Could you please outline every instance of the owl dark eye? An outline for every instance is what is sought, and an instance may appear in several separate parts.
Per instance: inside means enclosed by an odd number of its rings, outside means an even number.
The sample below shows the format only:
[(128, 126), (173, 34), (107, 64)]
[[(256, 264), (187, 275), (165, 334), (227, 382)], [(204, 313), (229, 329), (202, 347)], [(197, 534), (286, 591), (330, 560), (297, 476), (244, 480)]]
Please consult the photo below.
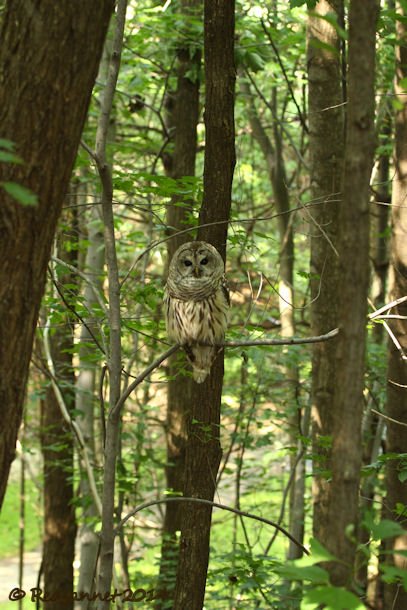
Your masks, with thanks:
[(187, 259), (184, 261), (184, 265), (187, 266), (192, 266), (193, 262)]
[(201, 265), (205, 265), (208, 264), (208, 258), (204, 257), (206, 258), (203, 258), (200, 262)]

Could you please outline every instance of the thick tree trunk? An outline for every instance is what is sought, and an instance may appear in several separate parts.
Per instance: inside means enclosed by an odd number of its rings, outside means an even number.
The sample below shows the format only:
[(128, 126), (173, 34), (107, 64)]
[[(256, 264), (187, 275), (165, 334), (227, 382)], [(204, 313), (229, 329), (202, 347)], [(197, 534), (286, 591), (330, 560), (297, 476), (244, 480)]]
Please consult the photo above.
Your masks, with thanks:
[[(61, 594), (67, 599), (56, 602), (48, 601), (43, 604), (46, 610), (73, 610), (73, 565), (75, 549), (76, 525), (74, 503), (73, 473), (74, 469), (74, 450), (72, 432), (65, 420), (60, 408), (53, 386), (49, 384), (44, 398), (41, 403), (42, 408), (41, 419), (41, 438), (44, 466), (44, 532), (43, 555), (43, 579), (45, 592)], [(72, 360), (74, 341), (73, 330), (69, 321), (69, 315), (66, 311), (65, 323), (52, 330), (52, 335), (49, 340), (55, 373), (56, 381), (60, 388), (67, 410), (73, 412), (75, 393), (74, 388), (75, 378)], [(76, 248), (65, 248), (66, 234), (71, 241), (77, 240), (77, 221), (75, 213), (65, 214), (72, 230), (61, 232), (59, 236), (58, 257), (72, 265), (76, 264)], [(77, 279), (68, 271), (55, 278), (60, 286), (67, 284), (75, 285)], [(51, 285), (51, 290), (55, 291), (55, 287)]]
[[(251, 130), (263, 154), (270, 180), (275, 207), (278, 214), (278, 224), (280, 244), (279, 297), (279, 307), (281, 327), (281, 336), (287, 338), (295, 335), (293, 274), (294, 270), (294, 244), (292, 226), (288, 213), (290, 206), (285, 166), (283, 155), (281, 135), (275, 121), (273, 126), (272, 137), (268, 134), (259, 117), (248, 82), (241, 81), (240, 90), (247, 98), (247, 109)], [(297, 469), (290, 487), (290, 500), (289, 529), (291, 533), (297, 540), (302, 541), (304, 530), (304, 501), (305, 479), (304, 460), (294, 455), (290, 456), (291, 468)], [(298, 383), (298, 368), (296, 363), (287, 363), (282, 366), (282, 370), (287, 386), (285, 405), (287, 409), (289, 424), (290, 445), (299, 445), (299, 451), (303, 450), (298, 440), (301, 430), (301, 413), (298, 409), (297, 395)], [(302, 552), (300, 547), (290, 542), (288, 553), (288, 558), (293, 559), (300, 557)], [(283, 357), (287, 362), (287, 349), (283, 349)]]
[(56, 224), (68, 185), (113, 5), (113, 0), (101, 0), (96, 9), (93, 0), (39, 0), (29, 5), (23, 0), (13, 0), (6, 3), (0, 35), (0, 120), (2, 127), (2, 137), (15, 142), (17, 151), (24, 161), (23, 165), (0, 164), (0, 180), (16, 182), (30, 188), (37, 194), (39, 202), (36, 207), (26, 207), (17, 203), (1, 189), (0, 224), (0, 315), (1, 325), (0, 348), (0, 419), (8, 424), (0, 430), (0, 505), (4, 496), (10, 465), (14, 457), (16, 439), (21, 417), (35, 325), (44, 288), (46, 269)]
[(342, 195), (338, 218), (339, 236), (338, 320), (340, 332), (336, 341), (336, 368), (334, 394), (331, 407), (333, 412), (332, 469), (332, 479), (329, 489), (328, 510), (324, 542), (327, 547), (341, 562), (330, 569), (332, 583), (339, 585), (351, 587), (355, 554), (355, 538), (358, 516), (358, 504), (361, 458), (361, 428), (363, 405), (366, 322), (369, 276), (369, 186), (374, 150), (374, 92), (376, 24), (379, 4), (374, 1), (351, 0), (349, 15), (349, 64), (346, 144), (342, 185)]
[[(206, 137), (204, 175), (204, 198), (200, 215), (200, 224), (222, 222), (206, 227), (199, 227), (198, 238), (212, 243), (220, 252), (225, 260), (226, 251), (227, 223), (230, 211), (232, 182), (235, 162), (234, 131), (234, 92), (235, 78), (234, 55), (234, 18), (235, 4), (233, 0), (205, 0), (205, 72), (206, 92), (205, 115)], [(221, 398), (224, 366), (223, 354), (219, 354), (206, 381), (200, 385), (194, 384), (186, 454), (185, 495), (213, 500), (216, 478), (221, 456), (219, 435)], [(203, 606), (208, 563), (211, 516), (212, 512), (210, 507), (191, 505), (186, 508), (182, 518), (181, 539), (174, 607), (179, 609), (200, 610)]]
[[(407, 105), (404, 87), (400, 82), (407, 77), (407, 48), (405, 44), (407, 29), (405, 21), (406, 11), (400, 2), (396, 11), (404, 17), (396, 22), (398, 43), (396, 59), (396, 78), (395, 89), (400, 108), (397, 112), (395, 126), (395, 153), (394, 157), (395, 175), (393, 182), (392, 205), (392, 222), (393, 226), (391, 260), (391, 300), (407, 295), (407, 209), (406, 204), (407, 182)], [(393, 342), (389, 340), (388, 378), (387, 415), (399, 422), (407, 423), (407, 363)], [(400, 461), (395, 459), (388, 462), (386, 477), (387, 494), (386, 503), (389, 512), (388, 517), (398, 521), (401, 520), (396, 511), (397, 505), (407, 505), (407, 483), (400, 480)], [(407, 445), (407, 426), (387, 421), (387, 452), (397, 454), (405, 454)], [(385, 585), (384, 598), (384, 607), (396, 610), (404, 610), (407, 606), (407, 592), (402, 586), (394, 585)], [(407, 354), (407, 325), (405, 319), (396, 319), (392, 321), (391, 327), (405, 354)], [(389, 541), (386, 545), (386, 550), (401, 551), (405, 553), (407, 549), (407, 532)], [(406, 568), (406, 559), (401, 554), (388, 555), (389, 562), (399, 567)], [(392, 310), (392, 313), (407, 316), (407, 303), (403, 303)]]
[[(191, 46), (185, 46), (185, 41), (192, 40), (188, 20), (190, 14), (196, 14), (202, 4), (201, 0), (182, 0), (181, 7), (186, 20), (180, 39), (183, 45), (177, 50), (177, 89), (172, 98), (172, 111), (170, 117), (170, 127), (174, 134), (174, 151), (167, 173), (175, 179), (195, 175), (195, 165), (197, 146), (197, 126), (199, 114), (199, 72), (201, 61), (201, 51)], [(182, 494), (184, 489), (185, 471), (185, 457), (187, 434), (187, 416), (191, 409), (194, 381), (189, 377), (179, 374), (180, 358), (186, 367), (184, 354), (178, 352), (169, 359), (169, 378), (168, 387), (166, 436), (167, 448), (166, 484), (168, 490)], [(165, 508), (162, 548), (160, 567), (160, 588), (165, 590), (172, 597), (175, 583), (179, 542), (176, 533), (180, 528), (180, 512), (185, 509), (185, 504), (169, 503)], [(192, 234), (176, 235), (177, 231), (181, 231), (187, 227), (188, 219), (193, 203), (189, 203), (174, 195), (167, 210), (167, 225), (175, 237), (168, 241), (168, 262), (180, 245), (192, 239)], [(162, 602), (158, 600), (155, 607), (161, 607)]]
[[(338, 284), (338, 257), (335, 249), (338, 245), (338, 205), (344, 145), (343, 94), (341, 73), (340, 40), (334, 27), (320, 17), (310, 15), (308, 26), (308, 65), (310, 152), (312, 197), (318, 205), (313, 207), (311, 213), (315, 224), (311, 224), (311, 315), (312, 335), (320, 335), (338, 326), (337, 306)], [(312, 367), (312, 415), (313, 461), (313, 535), (322, 542), (327, 538), (329, 487), (328, 477), (324, 471), (329, 471), (333, 425), (332, 399), (334, 394), (336, 370), (335, 341), (314, 344)], [(343, 20), (343, 0), (320, 0), (315, 7), (316, 14), (323, 16), (332, 12), (340, 24)], [(313, 41), (334, 47), (336, 53)]]

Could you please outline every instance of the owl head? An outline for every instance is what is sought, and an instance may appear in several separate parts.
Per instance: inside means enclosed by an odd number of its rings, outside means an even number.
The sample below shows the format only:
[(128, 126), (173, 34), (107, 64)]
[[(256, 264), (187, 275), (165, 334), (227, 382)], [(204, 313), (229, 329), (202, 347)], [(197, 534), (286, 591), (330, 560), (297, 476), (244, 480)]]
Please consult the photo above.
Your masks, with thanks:
[(224, 263), (222, 258), (218, 251), (211, 244), (201, 241), (184, 243), (177, 249), (172, 258), (169, 268), (167, 286), (171, 294), (176, 298), (185, 299), (191, 298), (196, 300), (206, 298), (216, 290), (224, 273)]

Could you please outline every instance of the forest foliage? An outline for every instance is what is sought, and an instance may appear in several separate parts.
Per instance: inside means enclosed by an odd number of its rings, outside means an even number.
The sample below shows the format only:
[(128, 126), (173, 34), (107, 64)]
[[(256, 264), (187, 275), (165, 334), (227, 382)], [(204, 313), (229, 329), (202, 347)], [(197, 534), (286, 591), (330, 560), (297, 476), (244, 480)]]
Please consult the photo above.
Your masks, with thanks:
[[(335, 421), (328, 432), (315, 433), (315, 344), (289, 344), (292, 339), (312, 338), (316, 325), (315, 303), (330, 281), (312, 262), (316, 239), (326, 245), (327, 268), (339, 253), (335, 220), (319, 215), (326, 201), (336, 205), (342, 196), (338, 185), (323, 197), (315, 196), (312, 137), (309, 112), (309, 63), (312, 52), (337, 63), (342, 102), (339, 106), (346, 125), (349, 2), (304, 0), (236, 1), (234, 55), (236, 74), (234, 109), (236, 162), (227, 237), (226, 273), (231, 297), (230, 318), (225, 347), (220, 424), (188, 419), (188, 435), (205, 433), (208, 446), (218, 434), (222, 452), (213, 501), (235, 511), (213, 509), (204, 608), (345, 609), (401, 610), (407, 598), (406, 540), (407, 482), (405, 334), (406, 246), (395, 249), (395, 231), (406, 237), (402, 214), (396, 219), (391, 204), (393, 182), (405, 180), (405, 150), (396, 146), (405, 115), (407, 1), (382, 1), (376, 25), (374, 103), (374, 160), (366, 169), (370, 177), (366, 226), (369, 293), (361, 341), (363, 391), (353, 399), (360, 405), (359, 429), (351, 430), (342, 449), (350, 456), (352, 445), (361, 448), (355, 499), (358, 516), (340, 533), (316, 521), (316, 498), (323, 498), (337, 468), (344, 476), (342, 493), (349, 494), (346, 463), (335, 463)], [(109, 29), (75, 163), (52, 248), (32, 356), (18, 450), (8, 485), (0, 526), (16, 541), (18, 524), (9, 511), (26, 480), (25, 519), (20, 520), (20, 551), (43, 543), (45, 577), (53, 579), (50, 541), (54, 526), (60, 543), (57, 513), (48, 513), (57, 489), (67, 499), (64, 513), (72, 547), (77, 546), (73, 590), (99, 590), (93, 580), (100, 533), (105, 527), (107, 494), (111, 502), (111, 534), (116, 533), (110, 575), (117, 590), (143, 590), (133, 607), (172, 608), (177, 566), (163, 543), (167, 507), (161, 501), (183, 493), (168, 486), (170, 429), (173, 423), (168, 416), (169, 384), (188, 395), (191, 375), (181, 350), (159, 365), (158, 361), (168, 350), (162, 306), (170, 239), (196, 239), (204, 196), (206, 74), (204, 68), (204, 24), (202, 3), (197, 0), (131, 0), (119, 3)], [(198, 91), (195, 173), (175, 175), (177, 126), (174, 107), (182, 78)], [(38, 206), (37, 194), (18, 182), (0, 181), (1, 188), (21, 206)], [(24, 155), (9, 138), (0, 140), (0, 164), (24, 164)], [(349, 558), (336, 555), (335, 537), (349, 541), (354, 560), (340, 583), (333, 576)], [(106, 482), (109, 428), (115, 416), (118, 424), (113, 433), (115, 488)], [(320, 20), (336, 39), (334, 44), (310, 38), (310, 19)], [(116, 368), (116, 395), (113, 389), (112, 349), (115, 335), (121, 352)], [(106, 91), (117, 68), (113, 102), (106, 116)], [(336, 421), (347, 417), (330, 395)], [(342, 296), (332, 292), (327, 302), (334, 311)], [(46, 533), (34, 534), (33, 513)], [(125, 13), (124, 34), (120, 34), (120, 6)], [(177, 209), (177, 226), (170, 225), (170, 210)], [(110, 410), (125, 393), (121, 412)], [(348, 317), (357, 316), (351, 293)], [(337, 135), (327, 132), (323, 137), (328, 147)], [(324, 335), (336, 327), (324, 327), (314, 334)], [(355, 256), (353, 273), (357, 278), (359, 258)], [(375, 1), (359, 0), (374, 10)], [(116, 257), (118, 276), (112, 275)], [(344, 360), (354, 356), (351, 346)]]

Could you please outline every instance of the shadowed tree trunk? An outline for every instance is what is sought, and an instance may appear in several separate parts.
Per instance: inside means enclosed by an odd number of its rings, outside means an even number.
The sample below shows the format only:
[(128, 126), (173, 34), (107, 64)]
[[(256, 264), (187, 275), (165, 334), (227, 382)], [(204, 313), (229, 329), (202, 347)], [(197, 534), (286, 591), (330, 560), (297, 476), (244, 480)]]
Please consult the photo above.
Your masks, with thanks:
[[(229, 220), (232, 182), (235, 162), (234, 131), (234, 95), (235, 77), (234, 54), (234, 0), (206, 0), (204, 5), (205, 38), (205, 125), (206, 129), (204, 179), (204, 197), (199, 220), (200, 224)], [(224, 368), (223, 354), (219, 354), (206, 381), (199, 385), (194, 383), (187, 442), (184, 495), (212, 500), (214, 495), (217, 473), (221, 457), (219, 434), (222, 385)], [(209, 544), (212, 509), (205, 506), (191, 505), (185, 507), (182, 517), (181, 538), (174, 607), (179, 609), (200, 610), (203, 606), (209, 554)], [(226, 252), (227, 222), (198, 229), (198, 238), (212, 243), (225, 259)]]
[[(41, 438), (44, 466), (44, 532), (43, 555), (43, 579), (45, 591), (65, 596), (65, 601), (44, 601), (44, 609), (49, 610), (73, 610), (73, 565), (75, 550), (76, 524), (75, 518), (73, 478), (74, 462), (74, 451), (72, 431), (66, 422), (57, 399), (53, 386), (49, 384), (44, 398), (41, 402)], [(74, 343), (73, 328), (69, 320), (69, 313), (65, 311), (64, 322), (55, 328), (51, 328), (49, 341), (52, 360), (55, 371), (55, 380), (59, 387), (68, 412), (72, 413), (75, 401), (75, 378), (72, 360)], [(76, 266), (77, 248), (66, 247), (67, 239), (71, 244), (77, 241), (77, 217), (75, 211), (64, 213), (64, 222), (58, 235), (58, 257), (71, 265)], [(77, 279), (70, 271), (54, 276), (60, 291), (65, 284), (75, 285)], [(69, 301), (71, 296), (64, 291), (63, 297)], [(51, 290), (55, 292), (55, 288), (51, 283)]]
[(0, 164), (0, 181), (11, 181), (32, 189), (38, 196), (39, 205), (27, 207), (19, 204), (1, 189), (0, 224), (0, 317), (1, 323), (0, 346), (0, 418), (8, 423), (0, 430), (0, 505), (3, 499), (11, 463), (14, 457), (16, 439), (21, 417), (34, 331), (45, 282), (46, 269), (56, 224), (67, 189), (95, 78), (107, 28), (114, 4), (113, 0), (102, 0), (96, 9), (93, 0), (38, 0), (35, 4), (28, 4), (23, 0), (14, 0), (6, 3), (0, 35), (0, 120), (2, 127), (2, 137), (15, 142), (17, 153), (25, 160), (22, 165)]
[[(276, 211), (279, 215), (277, 219), (280, 244), (279, 289), (279, 306), (281, 329), (281, 337), (293, 337), (295, 333), (293, 276), (294, 270), (294, 245), (292, 225), (288, 212), (290, 208), (290, 203), (283, 152), (281, 132), (274, 116), (273, 127), (270, 137), (260, 119), (249, 84), (242, 79), (239, 90), (246, 96), (246, 107), (252, 133), (262, 152), (265, 162), (272, 189), (272, 193)], [(287, 358), (288, 350), (284, 347), (282, 357), (285, 362), (282, 366), (282, 371), (287, 387), (285, 395), (285, 407), (287, 408), (290, 440), (292, 446), (299, 445), (299, 451), (303, 450), (298, 439), (301, 428), (301, 413), (298, 409), (298, 368), (295, 362)], [(290, 532), (298, 541), (302, 541), (304, 532), (304, 499), (305, 481), (304, 460), (297, 455), (290, 455), (291, 468), (296, 470), (290, 489), (290, 501), (289, 528)], [(299, 558), (302, 554), (301, 548), (290, 541), (288, 553), (288, 558), (292, 559)], [(273, 90), (273, 102), (275, 114), (277, 114), (276, 93)]]
[(324, 545), (342, 562), (330, 567), (330, 575), (333, 584), (351, 587), (355, 555), (355, 539), (358, 516), (358, 504), (361, 458), (361, 429), (363, 402), (367, 302), (369, 283), (369, 186), (374, 150), (374, 91), (376, 23), (378, 14), (378, 3), (371, 1), (351, 0), (349, 15), (349, 56), (346, 142), (338, 224), (339, 233), (338, 322), (340, 333), (335, 341), (337, 364), (333, 399), (331, 406), (333, 412), (332, 467), (332, 479), (329, 487), (328, 508)]
[[(329, 13), (334, 15), (339, 23), (343, 23), (343, 0), (320, 0), (315, 7), (315, 15), (310, 15), (308, 25), (308, 65), (310, 152), (312, 197), (317, 204), (311, 211), (314, 223), (310, 224), (311, 238), (311, 315), (312, 335), (320, 335), (338, 326), (337, 304), (338, 286), (338, 256), (335, 250), (338, 246), (338, 205), (344, 146), (343, 94), (341, 66), (340, 42), (337, 30), (322, 17)], [(333, 418), (332, 401), (335, 390), (336, 360), (335, 341), (314, 344), (312, 366), (312, 427), (313, 449), (313, 535), (323, 543), (327, 536), (329, 488), (328, 475), (331, 465), (330, 457), (333, 428)]]
[[(194, 41), (188, 19), (189, 15), (195, 15), (202, 5), (201, 0), (182, 0), (181, 6), (185, 19), (185, 23), (180, 40), (182, 44), (177, 52), (177, 90), (171, 97), (171, 112), (168, 126), (174, 133), (174, 151), (172, 157), (167, 159), (166, 167), (168, 175), (175, 179), (195, 175), (195, 165), (197, 146), (197, 126), (199, 114), (199, 72), (201, 61), (201, 52)], [(166, 484), (168, 490), (182, 494), (184, 489), (185, 469), (185, 454), (187, 434), (187, 415), (191, 407), (194, 381), (189, 377), (179, 373), (180, 361), (186, 366), (184, 354), (178, 353), (169, 358), (169, 371), (166, 437), (167, 447)], [(170, 598), (174, 592), (179, 542), (176, 533), (180, 531), (180, 514), (185, 508), (184, 504), (170, 503), (165, 506), (162, 551), (160, 566), (160, 589), (165, 589)], [(167, 210), (167, 225), (175, 237), (167, 242), (168, 262), (180, 245), (192, 239), (192, 234), (176, 235), (176, 232), (187, 228), (189, 216), (194, 202), (185, 201), (183, 197), (174, 196)], [(161, 601), (157, 599), (156, 606), (160, 607)]]
[[(406, 16), (406, 7), (399, 3), (396, 11), (405, 18), (398, 20), (396, 26), (399, 45), (396, 49), (396, 74), (395, 91), (400, 107), (396, 114), (395, 129), (395, 152), (394, 156), (395, 176), (393, 181), (392, 204), (391, 288), (390, 295), (391, 300), (407, 295), (407, 209), (406, 205), (407, 185), (407, 107), (405, 87), (400, 81), (407, 78), (407, 47), (405, 43), (407, 31), (405, 20)], [(407, 350), (407, 325), (405, 319), (389, 320), (391, 327), (401, 346), (403, 353), (396, 347), (393, 341), (389, 341), (387, 415), (403, 425), (387, 421), (387, 452), (397, 454), (405, 454), (407, 445), (407, 373), (407, 363), (405, 357)], [(407, 483), (400, 480), (401, 459), (388, 460), (386, 478), (387, 495), (386, 499), (387, 517), (400, 521), (400, 517), (397, 513), (397, 506), (407, 506)], [(399, 584), (386, 584), (384, 591), (384, 607), (394, 610), (404, 610), (407, 606), (407, 591)], [(386, 542), (385, 547), (387, 551), (400, 551), (405, 553), (407, 549), (407, 530), (404, 535), (400, 535)], [(406, 569), (406, 557), (397, 553), (387, 557), (390, 564)], [(391, 313), (407, 316), (407, 304), (404, 302), (393, 309)]]

